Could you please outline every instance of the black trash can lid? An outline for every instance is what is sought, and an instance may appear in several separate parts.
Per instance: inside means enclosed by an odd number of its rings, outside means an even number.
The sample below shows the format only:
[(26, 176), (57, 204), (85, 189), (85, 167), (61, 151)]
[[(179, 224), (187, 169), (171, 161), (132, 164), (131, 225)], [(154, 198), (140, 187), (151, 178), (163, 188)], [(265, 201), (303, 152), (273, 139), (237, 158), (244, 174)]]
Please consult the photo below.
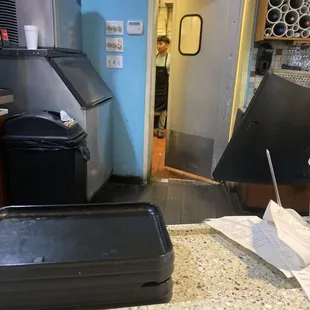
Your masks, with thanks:
[(39, 112), (31, 113), (18, 114), (9, 118), (6, 122), (3, 129), (3, 139), (43, 139), (64, 139), (69, 140), (74, 139), (78, 136), (85, 133), (79, 124), (75, 121), (68, 123), (62, 121), (60, 117), (60, 113), (51, 111), (37, 111)]

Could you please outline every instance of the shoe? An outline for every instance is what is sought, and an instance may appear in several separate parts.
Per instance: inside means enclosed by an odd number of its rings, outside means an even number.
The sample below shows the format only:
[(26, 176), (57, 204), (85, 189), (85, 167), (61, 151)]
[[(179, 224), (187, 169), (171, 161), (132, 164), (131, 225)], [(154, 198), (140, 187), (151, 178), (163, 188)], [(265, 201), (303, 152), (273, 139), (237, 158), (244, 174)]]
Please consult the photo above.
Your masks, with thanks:
[(157, 134), (157, 138), (160, 139), (164, 138), (164, 135), (162, 131), (158, 131)]

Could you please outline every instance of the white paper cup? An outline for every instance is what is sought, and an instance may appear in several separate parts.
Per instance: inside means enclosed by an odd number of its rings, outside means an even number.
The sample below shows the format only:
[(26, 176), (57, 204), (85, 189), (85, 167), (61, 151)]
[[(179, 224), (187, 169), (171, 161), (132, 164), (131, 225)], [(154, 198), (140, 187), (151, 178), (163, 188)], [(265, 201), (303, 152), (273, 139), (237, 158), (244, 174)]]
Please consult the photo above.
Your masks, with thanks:
[(24, 26), (25, 32), (27, 45), (27, 49), (32, 50), (36, 50), (38, 47), (38, 27), (33, 25), (26, 25)]

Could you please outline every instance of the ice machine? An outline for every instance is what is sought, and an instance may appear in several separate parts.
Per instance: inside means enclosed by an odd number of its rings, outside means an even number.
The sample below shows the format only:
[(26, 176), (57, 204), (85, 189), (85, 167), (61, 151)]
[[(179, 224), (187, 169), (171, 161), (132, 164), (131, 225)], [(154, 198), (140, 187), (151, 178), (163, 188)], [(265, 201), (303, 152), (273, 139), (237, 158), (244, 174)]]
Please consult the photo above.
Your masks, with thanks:
[(82, 51), (82, 40), (81, 0), (0, 0), (0, 28), (7, 29), (9, 40), (12, 44), (22, 47), (26, 47), (26, 39), (24, 31), (24, 25), (36, 25), (39, 29), (38, 46), (42, 48), (53, 48), (77, 51)]
[[(87, 144), (90, 151), (90, 160), (87, 165), (87, 199), (91, 199), (109, 177), (113, 171), (112, 156), (112, 126), (111, 111), (112, 93), (93, 66), (85, 54), (81, 52), (82, 46), (81, 12), (80, 1), (74, 0), (0, 0), (0, 27), (8, 30), (9, 39), (12, 47), (0, 49), (0, 86), (13, 90), (14, 96), (14, 103), (10, 105), (10, 114), (25, 112), (32, 112), (36, 110), (46, 110), (57, 111), (64, 110), (79, 123), (88, 135)], [(26, 42), (23, 27), (26, 23), (39, 26), (39, 45), (40, 49), (33, 51), (25, 49)], [(2, 5), (4, 1), (7, 5)]]

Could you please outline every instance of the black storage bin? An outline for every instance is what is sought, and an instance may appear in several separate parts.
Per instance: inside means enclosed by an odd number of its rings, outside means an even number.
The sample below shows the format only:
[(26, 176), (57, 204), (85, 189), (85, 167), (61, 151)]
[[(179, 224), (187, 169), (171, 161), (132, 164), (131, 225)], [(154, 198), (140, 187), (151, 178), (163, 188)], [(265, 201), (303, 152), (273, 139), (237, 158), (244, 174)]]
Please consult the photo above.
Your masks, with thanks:
[(86, 163), (89, 158), (89, 154), (86, 144), (86, 134), (83, 130), (76, 122), (72, 122), (68, 125), (61, 121), (59, 113), (48, 111), (42, 111), (35, 114), (24, 114), (16, 115), (8, 119), (4, 126), (4, 132), (3, 136), (5, 160), (7, 171), (8, 200), (10, 204), (18, 205), (41, 204), (51, 204), (84, 203), (86, 200)]
[(150, 203), (125, 203), (121, 204), (98, 204), (8, 207), (1, 209), (0, 215), (0, 309), (13, 310), (98, 309), (168, 302), (172, 296), (172, 275), (174, 264), (174, 254), (172, 244), (159, 208)]

